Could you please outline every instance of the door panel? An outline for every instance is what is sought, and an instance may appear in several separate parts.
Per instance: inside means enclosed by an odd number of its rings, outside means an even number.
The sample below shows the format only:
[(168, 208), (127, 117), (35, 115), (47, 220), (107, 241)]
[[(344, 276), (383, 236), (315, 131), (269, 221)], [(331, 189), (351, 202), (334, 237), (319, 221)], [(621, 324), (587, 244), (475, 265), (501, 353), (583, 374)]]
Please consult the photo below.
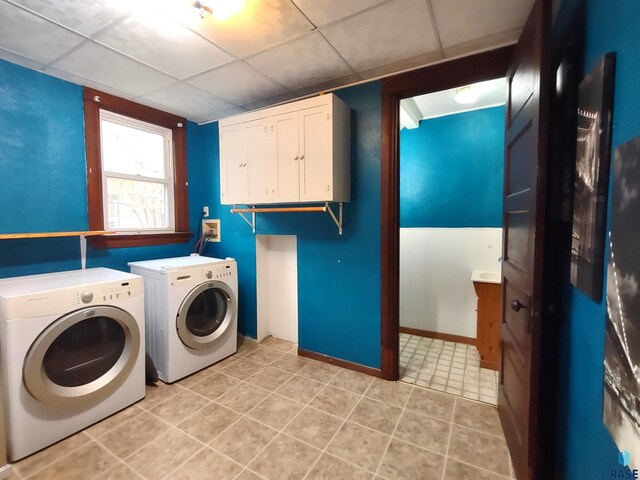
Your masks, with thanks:
[(266, 142), (267, 132), (266, 119), (262, 119), (246, 124), (246, 150), (247, 148), (246, 161), (247, 189), (248, 198), (250, 202), (263, 203), (268, 201), (268, 188), (267, 184), (270, 175), (275, 175), (275, 172), (271, 171), (266, 161), (267, 157)]
[(528, 239), (531, 220), (528, 212), (508, 212), (505, 221), (504, 233), (506, 246), (509, 251), (504, 256), (506, 262), (523, 271), (527, 269), (527, 265), (530, 263), (529, 258)]
[(542, 277), (545, 202), (547, 117), (546, 110), (546, 86), (547, 82), (545, 38), (550, 16), (550, 6), (548, 0), (536, 0), (515, 52), (511, 67), (507, 75), (509, 89), (505, 138), (505, 192), (503, 207), (504, 233), (502, 349), (499, 413), (511, 455), (517, 480), (532, 480), (536, 476), (538, 402), (540, 339), (540, 315), (542, 300)]
[(247, 197), (247, 170), (245, 166), (247, 155), (246, 128), (244, 124), (239, 124), (223, 128), (220, 136), (221, 196), (221, 204), (230, 204), (242, 202)]
[(272, 140), (275, 144), (271, 151), (275, 151), (275, 157), (277, 173), (277, 189), (274, 200), (280, 202), (297, 202), (300, 200), (299, 177), (299, 158), (300, 154), (299, 139), (299, 123), (298, 112), (294, 112), (275, 116), (273, 119), (273, 125)]
[(517, 66), (513, 75), (509, 82), (510, 90), (511, 107), (509, 111), (509, 127), (513, 123), (523, 108), (534, 94), (536, 71), (535, 73), (532, 63), (533, 57), (523, 57), (521, 63)]
[(324, 107), (309, 109), (300, 111), (301, 145), (300, 176), (300, 201), (328, 200), (332, 198), (332, 187), (333, 181), (332, 162), (327, 160), (332, 158), (331, 151), (332, 144), (331, 139), (331, 120), (328, 108)]

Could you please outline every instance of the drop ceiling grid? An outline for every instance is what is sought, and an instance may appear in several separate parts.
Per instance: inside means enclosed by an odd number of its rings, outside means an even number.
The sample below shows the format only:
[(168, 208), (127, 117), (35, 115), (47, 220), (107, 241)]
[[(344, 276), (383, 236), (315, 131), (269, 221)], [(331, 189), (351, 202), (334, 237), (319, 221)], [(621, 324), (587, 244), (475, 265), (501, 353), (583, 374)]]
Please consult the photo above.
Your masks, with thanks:
[[(201, 121), (216, 120), (222, 113), (258, 108), (304, 95), (440, 60), (450, 52), (468, 52), (510, 40), (522, 27), (532, 0), (484, 0), (470, 7), (466, 0), (248, 0), (249, 5), (258, 5), (263, 15), (249, 21), (251, 34), (236, 35), (231, 28), (207, 29), (204, 23), (188, 23), (194, 12), (188, 11), (151, 22), (160, 12), (144, 17), (125, 0), (116, 0), (106, 3), (102, 0), (0, 0), (0, 16), (3, 26), (0, 36), (0, 57), (46, 73)], [(478, 18), (477, 24), (469, 24), (469, 15)], [(225, 71), (243, 72), (234, 76)]]

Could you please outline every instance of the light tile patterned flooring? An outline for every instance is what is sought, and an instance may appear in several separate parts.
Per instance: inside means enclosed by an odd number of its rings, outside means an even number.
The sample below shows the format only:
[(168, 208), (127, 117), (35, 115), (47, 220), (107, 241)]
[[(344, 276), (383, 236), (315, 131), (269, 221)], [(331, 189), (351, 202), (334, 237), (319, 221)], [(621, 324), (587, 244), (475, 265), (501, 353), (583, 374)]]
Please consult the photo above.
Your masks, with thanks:
[(400, 333), (400, 377), (401, 381), (491, 404), (497, 406), (499, 372), (480, 367), (480, 355), (474, 346), (465, 344)]
[(459, 480), (499, 480), (512, 477), (509, 455), (495, 408), (400, 382), (388, 382), (295, 355), (295, 345), (270, 337), (263, 342), (245, 341), (234, 356), (172, 385), (148, 387), (145, 399), (115, 415), (14, 465), (11, 478), (48, 479), (138, 479), (295, 480), (386, 479), (437, 480), (452, 478)]

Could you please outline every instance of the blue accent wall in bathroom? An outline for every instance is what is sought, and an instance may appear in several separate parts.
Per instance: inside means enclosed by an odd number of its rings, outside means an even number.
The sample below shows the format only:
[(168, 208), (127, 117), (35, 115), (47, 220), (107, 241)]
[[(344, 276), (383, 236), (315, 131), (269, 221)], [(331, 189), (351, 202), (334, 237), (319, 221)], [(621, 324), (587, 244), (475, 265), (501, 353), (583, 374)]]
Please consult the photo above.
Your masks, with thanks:
[(504, 166), (504, 106), (500, 106), (421, 121), (418, 129), (403, 129), (400, 133), (400, 222), (401, 228), (434, 227), (502, 227), (503, 170)]
[[(340, 236), (334, 223), (327, 214), (257, 214), (257, 233), (270, 235), (285, 234), (297, 235), (299, 342), (301, 348), (377, 368), (380, 363), (380, 138), (381, 94), (379, 81), (335, 92), (351, 109), (351, 201), (344, 206), (344, 234)], [(211, 216), (221, 219), (221, 242), (207, 247), (206, 253), (219, 257), (232, 256), (239, 262), (242, 313), (241, 321), (245, 334), (256, 336), (255, 237), (248, 225), (237, 215), (229, 214), (229, 207), (219, 205), (219, 183), (216, 174), (212, 202), (216, 204)], [(206, 164), (210, 158), (218, 169), (217, 125), (206, 126)]]
[[(0, 179), (0, 233), (84, 230), (88, 228), (82, 87), (53, 77), (0, 60)], [(80, 251), (78, 238), (8, 240), (0, 241), (0, 278), (76, 269), (80, 268)], [(187, 244), (119, 249), (89, 249), (87, 255), (87, 267), (103, 266), (128, 271), (127, 261), (185, 255), (189, 253), (193, 243)], [(206, 187), (207, 167), (201, 164), (199, 126), (188, 123), (189, 196), (192, 228), (195, 231)]]
[[(603, 409), (603, 366), (606, 300), (596, 303), (567, 282), (565, 310), (567, 320), (560, 325), (561, 345), (560, 380), (558, 384), (557, 400), (559, 413), (558, 438), (561, 478), (571, 479), (596, 480), (610, 477), (611, 470), (619, 468), (617, 461), (617, 449), (602, 420)], [(587, 0), (587, 36), (585, 58), (585, 67), (587, 71), (591, 70), (602, 54), (612, 51), (617, 53), (612, 141), (613, 149), (640, 134), (640, 97), (637, 93), (637, 86), (640, 81), (640, 56), (637, 49), (640, 44), (640, 32), (637, 27), (637, 20), (640, 16), (640, 3), (635, 0), (621, 0), (613, 3), (602, 0)], [(580, 1), (564, 1), (560, 19)], [(639, 450), (630, 453), (637, 458), (640, 454)]]

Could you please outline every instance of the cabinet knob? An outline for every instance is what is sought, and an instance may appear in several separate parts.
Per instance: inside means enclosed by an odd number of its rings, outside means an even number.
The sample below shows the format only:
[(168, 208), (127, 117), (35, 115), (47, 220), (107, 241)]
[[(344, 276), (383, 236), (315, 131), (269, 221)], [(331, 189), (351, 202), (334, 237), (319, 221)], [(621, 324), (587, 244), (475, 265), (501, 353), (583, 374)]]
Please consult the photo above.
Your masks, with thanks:
[(297, 161), (299, 158), (299, 156), (295, 156), (294, 159), (294, 161)]
[(300, 155), (300, 160), (303, 160), (304, 159), (304, 155)]

